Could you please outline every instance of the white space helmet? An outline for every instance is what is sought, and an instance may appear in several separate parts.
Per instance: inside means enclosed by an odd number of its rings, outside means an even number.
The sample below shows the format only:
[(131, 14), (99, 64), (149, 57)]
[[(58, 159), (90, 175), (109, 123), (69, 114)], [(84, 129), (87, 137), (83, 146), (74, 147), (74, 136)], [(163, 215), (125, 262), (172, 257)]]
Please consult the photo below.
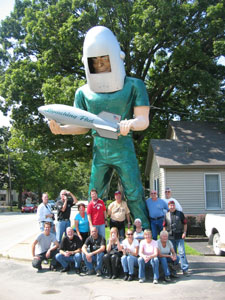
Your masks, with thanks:
[[(107, 28), (103, 26), (95, 26), (88, 31), (85, 38), (83, 48), (83, 58), (82, 58), (85, 68), (87, 82), (91, 90), (97, 93), (105, 93), (114, 92), (122, 89), (124, 84), (125, 70), (123, 61), (125, 57), (125, 53), (121, 51), (120, 46), (115, 36), (112, 31)], [(96, 57), (107, 56), (108, 54), (110, 62), (111, 67), (111, 71), (102, 73), (95, 73), (90, 63), (91, 62), (91, 58)]]

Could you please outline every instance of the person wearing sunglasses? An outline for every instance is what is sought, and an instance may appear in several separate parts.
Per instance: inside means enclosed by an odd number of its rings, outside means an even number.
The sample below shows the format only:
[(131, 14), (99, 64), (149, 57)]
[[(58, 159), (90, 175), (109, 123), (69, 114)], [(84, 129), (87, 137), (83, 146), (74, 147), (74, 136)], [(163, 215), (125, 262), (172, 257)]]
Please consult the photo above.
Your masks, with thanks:
[(158, 196), (157, 191), (153, 190), (151, 190), (150, 195), (150, 199), (149, 197), (146, 201), (146, 203), (148, 210), (150, 219), (150, 223), (152, 232), (152, 236), (154, 240), (157, 240), (157, 236), (163, 229), (163, 222), (165, 214), (168, 210), (168, 206), (166, 202), (162, 199), (158, 198)]
[(126, 233), (126, 238), (127, 239), (123, 240), (122, 245), (123, 257), (122, 255), (121, 261), (124, 273), (125, 274), (124, 278), (125, 282), (126, 280), (131, 281), (134, 279), (134, 267), (137, 266), (138, 266), (138, 259), (137, 259), (139, 248), (139, 244), (138, 240), (134, 239), (133, 236), (133, 231), (130, 229), (128, 229)]

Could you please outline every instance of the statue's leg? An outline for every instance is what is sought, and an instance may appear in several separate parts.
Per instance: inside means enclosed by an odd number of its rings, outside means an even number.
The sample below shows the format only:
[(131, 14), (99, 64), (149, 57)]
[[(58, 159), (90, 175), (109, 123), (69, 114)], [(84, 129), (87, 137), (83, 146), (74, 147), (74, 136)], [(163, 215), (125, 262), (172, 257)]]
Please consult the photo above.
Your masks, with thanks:
[[(104, 193), (110, 183), (113, 171), (113, 168), (104, 157), (104, 155), (105, 149), (101, 143), (100, 143), (99, 148), (96, 144), (96, 140), (94, 145), (93, 152), (93, 158), (91, 174), (90, 182), (89, 187), (89, 201), (90, 199), (90, 191), (92, 188), (96, 189), (99, 197), (101, 199)], [(102, 141), (99, 142), (104, 142), (104, 140)]]
[(144, 195), (144, 191), (143, 186), (141, 180), (140, 172), (135, 152), (133, 143), (131, 139), (127, 139), (125, 146), (123, 141), (123, 147), (119, 153), (118, 158), (118, 162), (114, 166), (121, 180), (125, 195), (127, 199), (128, 206), (134, 219), (139, 217), (142, 221), (142, 225), (144, 229), (150, 228), (148, 213), (145, 201)]

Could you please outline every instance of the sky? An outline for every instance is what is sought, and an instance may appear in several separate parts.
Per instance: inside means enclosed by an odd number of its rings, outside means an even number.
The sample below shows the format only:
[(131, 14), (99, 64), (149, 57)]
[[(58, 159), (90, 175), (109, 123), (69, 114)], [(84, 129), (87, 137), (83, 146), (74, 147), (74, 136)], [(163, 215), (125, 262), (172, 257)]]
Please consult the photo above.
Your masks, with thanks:
[[(8, 17), (10, 13), (13, 9), (15, 0), (0, 0), (0, 20), (3, 20), (7, 15)], [(3, 116), (2, 112), (0, 110), (0, 127), (5, 126), (9, 126), (9, 117), (7, 117)]]

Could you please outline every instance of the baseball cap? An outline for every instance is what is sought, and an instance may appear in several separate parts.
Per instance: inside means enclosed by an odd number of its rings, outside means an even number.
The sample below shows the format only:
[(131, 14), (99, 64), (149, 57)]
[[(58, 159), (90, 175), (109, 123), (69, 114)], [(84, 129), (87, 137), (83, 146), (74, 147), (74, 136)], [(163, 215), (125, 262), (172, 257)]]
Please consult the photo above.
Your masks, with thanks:
[(167, 191), (171, 191), (171, 188), (168, 187), (164, 190)]
[(138, 220), (141, 224), (142, 222), (140, 218), (137, 218), (134, 220), (134, 225)]
[(116, 191), (115, 194), (115, 195), (120, 194), (122, 193), (120, 191)]
[(175, 202), (172, 200), (168, 202), (168, 205), (173, 204), (175, 205)]

